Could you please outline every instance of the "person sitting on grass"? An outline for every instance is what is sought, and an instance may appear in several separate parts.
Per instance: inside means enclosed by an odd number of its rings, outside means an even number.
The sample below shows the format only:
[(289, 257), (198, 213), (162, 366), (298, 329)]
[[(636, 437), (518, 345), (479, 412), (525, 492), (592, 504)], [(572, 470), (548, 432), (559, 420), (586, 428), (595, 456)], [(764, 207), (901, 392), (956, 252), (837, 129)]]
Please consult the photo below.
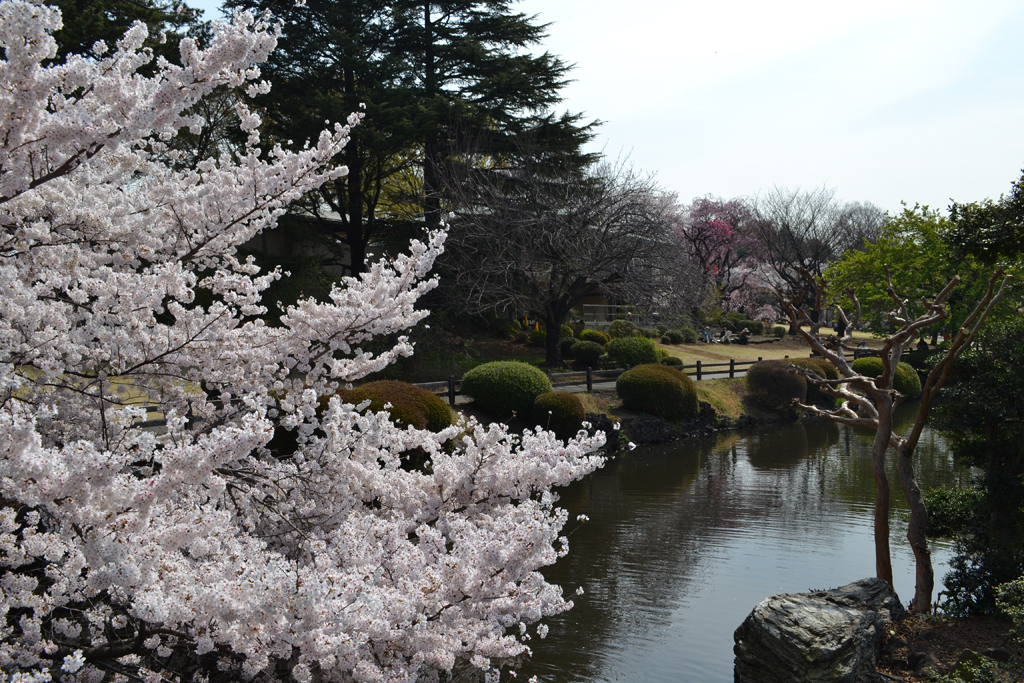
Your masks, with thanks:
[(744, 328), (741, 332), (738, 339), (738, 344), (744, 345), (748, 344), (749, 338), (749, 328)]

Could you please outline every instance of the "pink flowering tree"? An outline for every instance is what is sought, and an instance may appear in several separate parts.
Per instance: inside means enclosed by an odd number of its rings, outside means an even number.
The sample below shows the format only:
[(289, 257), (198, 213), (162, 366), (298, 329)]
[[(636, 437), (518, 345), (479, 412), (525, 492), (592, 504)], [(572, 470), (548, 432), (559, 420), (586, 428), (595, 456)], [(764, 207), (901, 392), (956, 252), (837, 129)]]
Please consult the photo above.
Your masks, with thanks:
[[(502, 425), (463, 424), (440, 433), (396, 428), (384, 414), (362, 414), (336, 397), (336, 389), (413, 352), (405, 337), (381, 354), (363, 351), (365, 341), (411, 327), (425, 316), (413, 303), (436, 283), (425, 277), (445, 238), (439, 231), (412, 245), (409, 256), (373, 268), (332, 291), (328, 301), (301, 300), (274, 328), (263, 324), (261, 294), (281, 272), (264, 273), (234, 256), (236, 247), (273, 224), (291, 202), (346, 171), (327, 165), (348, 140), (348, 126), (335, 124), (299, 151), (259, 149), (259, 118), (240, 101), (235, 110), (249, 141), (241, 151), (180, 169), (172, 143), (181, 130), (199, 131), (203, 122), (184, 113), (218, 87), (266, 93), (257, 66), (276, 45), (277, 28), (245, 13), (216, 28), (205, 50), (188, 37), (180, 42), (181, 67), (159, 61), (151, 77), (138, 72), (153, 61), (138, 23), (114, 47), (97, 43), (92, 54), (49, 65), (62, 18), (55, 9), (19, 0), (0, 2), (0, 291), (0, 671), (18, 681), (311, 680), (405, 681), (435, 679), (461, 659), (490, 670), (495, 659), (524, 653), (532, 624), (573, 604), (537, 572), (568, 550), (560, 531), (566, 517), (550, 491), (597, 468), (602, 435), (559, 442), (547, 431), (513, 436)], [(400, 455), (415, 448), (428, 455), (426, 472), (403, 469)], [(290, 436), (291, 449), (266, 447), (282, 433)], [(167, 421), (161, 430), (143, 423), (153, 412)]]
[(713, 280), (723, 300), (728, 306), (744, 295), (744, 289), (760, 289), (757, 285), (756, 241), (750, 231), (752, 217), (750, 209), (740, 200), (724, 200), (708, 196), (694, 199), (683, 211), (677, 229), (678, 235), (693, 260), (703, 268), (707, 276)]

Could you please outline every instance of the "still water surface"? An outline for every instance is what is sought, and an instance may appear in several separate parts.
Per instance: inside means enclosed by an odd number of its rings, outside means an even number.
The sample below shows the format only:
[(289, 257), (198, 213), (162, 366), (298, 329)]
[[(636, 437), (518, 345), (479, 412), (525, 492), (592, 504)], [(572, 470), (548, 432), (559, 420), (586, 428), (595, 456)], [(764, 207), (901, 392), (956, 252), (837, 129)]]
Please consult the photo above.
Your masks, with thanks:
[[(834, 587), (874, 574), (872, 530), (873, 481), (870, 464), (871, 433), (820, 422), (783, 425), (660, 446), (641, 447), (561, 491), (561, 504), (569, 510), (570, 554), (544, 573), (570, 595), (581, 585), (585, 591), (573, 610), (551, 620), (548, 639), (531, 641), (535, 656), (518, 672), (521, 681), (535, 674), (544, 682), (653, 681), (733, 682), (733, 632), (758, 602), (771, 594)], [(916, 453), (921, 488), (968, 483), (969, 471), (954, 465), (941, 436), (926, 430)], [(913, 594), (913, 556), (905, 541), (905, 500), (891, 470), (894, 585), (905, 604)], [(932, 546), (937, 579), (946, 574), (950, 548)], [(916, 406), (904, 406), (896, 426), (905, 433)], [(588, 514), (590, 521), (581, 525), (574, 521), (578, 514)]]

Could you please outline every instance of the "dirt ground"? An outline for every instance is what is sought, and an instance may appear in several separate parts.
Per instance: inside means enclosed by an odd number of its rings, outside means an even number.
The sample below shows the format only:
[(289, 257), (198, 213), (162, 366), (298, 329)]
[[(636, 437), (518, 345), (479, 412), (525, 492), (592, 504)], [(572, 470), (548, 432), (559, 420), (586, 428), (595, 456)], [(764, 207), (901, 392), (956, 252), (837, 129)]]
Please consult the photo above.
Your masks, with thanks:
[[(936, 673), (945, 674), (952, 670), (968, 650), (994, 659), (1000, 681), (1019, 683), (1024, 680), (1024, 643), (1010, 635), (1012, 624), (1009, 620), (976, 617), (960, 619), (926, 616), (910, 617), (891, 627), (888, 640), (876, 670), (898, 681), (932, 681)], [(930, 674), (927, 666), (919, 665), (916, 672), (907, 660), (912, 653), (932, 653), (937, 661), (932, 664)], [(915, 659), (923, 658), (918, 654)]]

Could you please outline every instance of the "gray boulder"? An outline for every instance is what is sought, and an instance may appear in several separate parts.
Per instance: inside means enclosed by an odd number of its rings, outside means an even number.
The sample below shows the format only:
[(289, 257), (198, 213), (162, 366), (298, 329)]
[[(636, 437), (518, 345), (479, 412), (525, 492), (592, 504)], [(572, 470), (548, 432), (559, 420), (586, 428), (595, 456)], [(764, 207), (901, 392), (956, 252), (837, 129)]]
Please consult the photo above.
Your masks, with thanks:
[(885, 637), (885, 624), (904, 618), (905, 612), (896, 594), (888, 584), (880, 579), (870, 577), (836, 589), (798, 594), (781, 594), (767, 598), (758, 605), (735, 632), (735, 683), (853, 683), (873, 671)]

